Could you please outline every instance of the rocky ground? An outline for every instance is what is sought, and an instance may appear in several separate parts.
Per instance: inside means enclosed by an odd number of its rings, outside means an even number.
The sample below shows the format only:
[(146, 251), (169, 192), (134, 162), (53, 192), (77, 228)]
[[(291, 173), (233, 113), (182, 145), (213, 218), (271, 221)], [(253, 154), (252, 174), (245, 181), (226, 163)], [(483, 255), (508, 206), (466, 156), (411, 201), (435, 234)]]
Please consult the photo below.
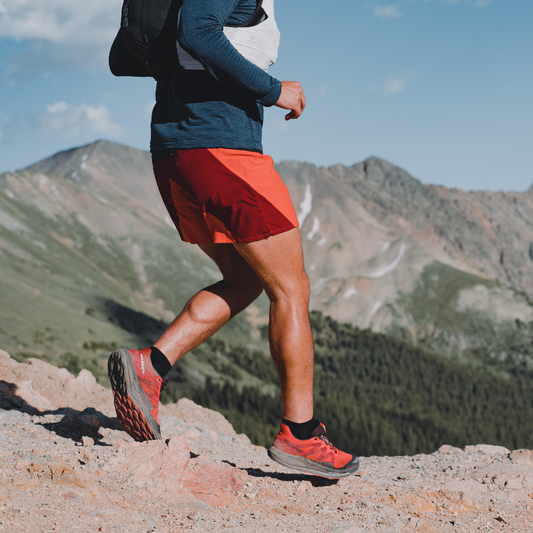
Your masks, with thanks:
[(466, 532), (479, 531), (532, 532), (533, 526), (533, 452), (485, 445), (468, 446), (463, 450), (444, 445), (433, 454), (410, 457), (363, 457), (358, 475), (337, 482), (293, 473), (270, 461), (264, 448), (253, 446), (245, 435), (238, 435), (222, 416), (185, 400), (161, 408), (161, 425), (165, 440), (136, 444), (118, 427), (113, 410), (111, 392), (97, 384), (92, 375), (84, 369), (77, 377), (36, 359), (20, 365), (0, 350), (0, 532), (129, 532), (133, 533), (195, 531), (310, 531), (356, 533), (363, 532)]

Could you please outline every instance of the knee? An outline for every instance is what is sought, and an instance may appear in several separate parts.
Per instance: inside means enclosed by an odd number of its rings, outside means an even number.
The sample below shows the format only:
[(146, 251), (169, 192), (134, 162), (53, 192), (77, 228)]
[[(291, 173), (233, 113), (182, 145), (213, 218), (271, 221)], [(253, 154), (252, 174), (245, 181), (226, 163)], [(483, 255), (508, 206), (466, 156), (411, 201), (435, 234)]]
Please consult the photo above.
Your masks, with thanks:
[(302, 298), (308, 302), (310, 295), (310, 281), (308, 275), (304, 270), (301, 275), (297, 281), (295, 289)]
[(272, 287), (265, 288), (270, 301), (278, 301), (287, 300), (292, 305), (297, 305), (308, 306), (310, 295), (310, 280), (304, 270), (300, 275), (290, 279), (285, 280), (282, 284)]

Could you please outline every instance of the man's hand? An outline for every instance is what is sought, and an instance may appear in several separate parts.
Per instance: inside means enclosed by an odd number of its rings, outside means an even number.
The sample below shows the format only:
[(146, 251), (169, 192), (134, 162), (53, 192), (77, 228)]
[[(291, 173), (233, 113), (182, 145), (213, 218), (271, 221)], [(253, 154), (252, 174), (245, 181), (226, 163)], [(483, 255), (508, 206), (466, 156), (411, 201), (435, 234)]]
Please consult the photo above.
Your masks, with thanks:
[(278, 107), (289, 110), (291, 111), (285, 116), (285, 120), (297, 119), (302, 113), (306, 104), (304, 93), (300, 83), (295, 81), (282, 81), (282, 90), (279, 98), (275, 105)]

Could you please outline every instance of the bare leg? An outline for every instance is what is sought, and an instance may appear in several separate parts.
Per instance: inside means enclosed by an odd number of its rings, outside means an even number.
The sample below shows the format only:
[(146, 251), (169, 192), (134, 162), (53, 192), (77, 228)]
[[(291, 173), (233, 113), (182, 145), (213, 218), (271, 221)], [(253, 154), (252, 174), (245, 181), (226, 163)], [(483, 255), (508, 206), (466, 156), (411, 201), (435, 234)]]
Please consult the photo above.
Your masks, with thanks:
[(253, 269), (260, 280), (271, 302), (270, 311), (269, 338), (272, 356), (277, 366), (280, 379), (284, 418), (299, 423), (309, 421), (313, 416), (313, 369), (314, 363), (313, 344), (308, 312), (309, 290), (309, 280), (304, 270), (303, 255), (300, 233), (297, 228), (285, 233), (264, 240), (243, 244), (236, 244), (235, 248)]
[(208, 244), (199, 246), (215, 261), (225, 279), (197, 293), (187, 304), (171, 325), (154, 345), (164, 353), (172, 365), (182, 356), (208, 338), (230, 319), (254, 301), (264, 288), (270, 300), (269, 340), (273, 359), (278, 369), (280, 381), (284, 418), (296, 422), (305, 422), (313, 418), (313, 344), (308, 312), (309, 290), (309, 281), (304, 269), (303, 256), (300, 233), (297, 228), (285, 233), (256, 242), (236, 244)]
[(223, 276), (223, 280), (200, 291), (189, 300), (182, 311), (154, 345), (163, 352), (172, 365), (182, 356), (208, 338), (227, 322), (231, 318), (241, 311), (257, 298), (262, 291), (262, 284), (252, 269), (235, 249), (232, 244), (203, 244), (199, 247), (217, 264)]

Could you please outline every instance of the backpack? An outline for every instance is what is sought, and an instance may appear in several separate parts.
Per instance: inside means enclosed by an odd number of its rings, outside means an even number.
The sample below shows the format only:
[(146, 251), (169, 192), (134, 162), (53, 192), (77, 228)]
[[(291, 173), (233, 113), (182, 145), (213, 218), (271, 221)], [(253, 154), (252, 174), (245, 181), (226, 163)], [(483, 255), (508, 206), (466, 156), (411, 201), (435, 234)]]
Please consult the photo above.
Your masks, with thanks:
[[(122, 8), (121, 26), (110, 49), (109, 58), (109, 66), (113, 75), (118, 76), (150, 77), (157, 79), (167, 72), (180, 67), (176, 48), (178, 15), (184, 0), (124, 0)], [(262, 8), (262, 0), (256, 0), (256, 8), (248, 21), (240, 26), (248, 27), (255, 25), (266, 19), (266, 14)]]
[(158, 77), (166, 72), (178, 66), (176, 47), (178, 13), (183, 0), (124, 0), (121, 15), (121, 26), (112, 45), (109, 56), (109, 64), (111, 72), (116, 76)]

